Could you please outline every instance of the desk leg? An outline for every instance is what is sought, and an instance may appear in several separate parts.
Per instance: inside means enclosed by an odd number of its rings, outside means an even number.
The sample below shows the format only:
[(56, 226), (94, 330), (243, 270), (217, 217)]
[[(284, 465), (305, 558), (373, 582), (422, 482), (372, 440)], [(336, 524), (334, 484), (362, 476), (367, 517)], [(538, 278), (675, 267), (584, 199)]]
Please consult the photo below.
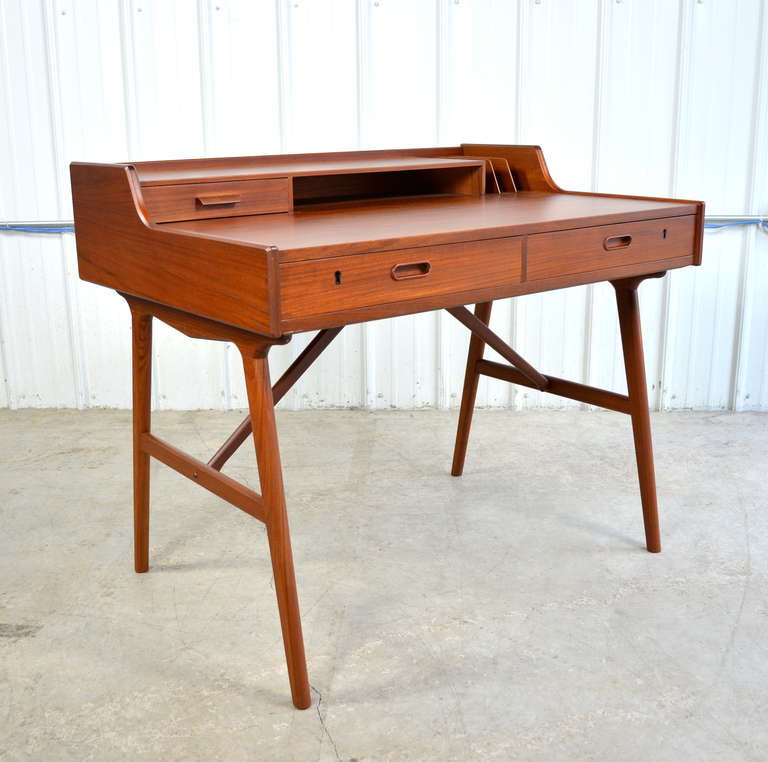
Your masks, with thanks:
[(267, 356), (254, 356), (254, 352), (242, 346), (246, 385), (262, 495), (266, 516), (266, 525), (293, 704), (303, 710), (311, 705), (310, 693), (288, 523), (274, 409)]
[(148, 570), (150, 480), (149, 455), (141, 449), (141, 435), (150, 432), (151, 418), (151, 372), (152, 350), (152, 316), (132, 310), (132, 346), (133, 418), (133, 479), (134, 501), (134, 553), (135, 571), (139, 574)]
[[(473, 333), (470, 339), (465, 377), (460, 408), (459, 418), (451, 474), (459, 477), (463, 471), (479, 378), (477, 363), (483, 356), (485, 343)], [(475, 308), (475, 316), (487, 325), (489, 321), (493, 302), (478, 303)]]
[(613, 282), (616, 294), (629, 400), (644, 521), (647, 551), (656, 553), (661, 551), (660, 534), (649, 411), (637, 287), (642, 278)]

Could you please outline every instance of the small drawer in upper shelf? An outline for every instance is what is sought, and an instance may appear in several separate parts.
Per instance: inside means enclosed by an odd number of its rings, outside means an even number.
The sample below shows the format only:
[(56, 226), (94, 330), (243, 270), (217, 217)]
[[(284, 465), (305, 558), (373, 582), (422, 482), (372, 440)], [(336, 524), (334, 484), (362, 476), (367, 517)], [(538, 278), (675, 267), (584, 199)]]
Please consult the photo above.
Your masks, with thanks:
[(142, 187), (142, 194), (151, 222), (165, 222), (269, 213), (289, 211), (292, 205), (290, 180), (282, 177), (239, 181), (165, 185)]
[(695, 248), (696, 215), (684, 216), (575, 229), (530, 235), (528, 239), (526, 279), (530, 281), (599, 270), (620, 266), (692, 256)]

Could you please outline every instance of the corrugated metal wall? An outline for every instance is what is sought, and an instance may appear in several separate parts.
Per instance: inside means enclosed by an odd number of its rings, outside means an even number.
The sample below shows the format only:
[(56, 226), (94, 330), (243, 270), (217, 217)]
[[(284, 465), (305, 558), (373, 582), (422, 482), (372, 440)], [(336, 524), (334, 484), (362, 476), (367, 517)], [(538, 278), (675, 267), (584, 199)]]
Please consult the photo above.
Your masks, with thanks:
[[(765, 214), (768, 209), (768, 9), (762, 0), (224, 0), (0, 0), (0, 220), (71, 219), (67, 166), (70, 159), (108, 161), (484, 142), (542, 144), (556, 181), (570, 188), (702, 198), (715, 214)], [(640, 287), (652, 403), (662, 408), (768, 409), (768, 235), (753, 225), (706, 234), (703, 268), (688, 268)], [(73, 235), (0, 234), (0, 406), (129, 406), (129, 322), (127, 307), (112, 292), (77, 281)], [(295, 408), (322, 406), (412, 407), (457, 405), (462, 379), (467, 333), (443, 312), (349, 327), (282, 405)], [(622, 390), (624, 386), (612, 288), (600, 284), (497, 303), (492, 326), (544, 372)], [(190, 340), (162, 327), (156, 338), (156, 405), (161, 408), (231, 408), (245, 405), (239, 358), (231, 347)], [(522, 407), (563, 405), (560, 399), (485, 379), (478, 404)], [(302, 336), (274, 352), (273, 373), (282, 370), (310, 337)]]

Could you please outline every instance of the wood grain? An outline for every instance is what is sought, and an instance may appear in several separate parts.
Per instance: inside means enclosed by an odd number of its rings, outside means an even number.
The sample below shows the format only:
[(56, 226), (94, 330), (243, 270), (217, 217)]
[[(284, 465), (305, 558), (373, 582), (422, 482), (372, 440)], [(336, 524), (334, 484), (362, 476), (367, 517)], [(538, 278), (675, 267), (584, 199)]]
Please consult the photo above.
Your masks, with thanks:
[[(533, 280), (604, 269), (608, 265), (613, 266), (657, 261), (693, 255), (695, 244), (695, 216), (667, 218), (531, 235), (527, 242), (527, 261), (526, 278)], [(619, 238), (629, 238), (628, 246), (617, 248), (606, 248), (606, 241)]]
[(300, 709), (309, 708), (311, 701), (294, 568), (284, 490), (268, 363), (266, 357), (252, 357), (248, 346), (240, 348), (243, 359), (246, 386), (264, 508), (266, 525), (290, 685), (294, 706)]
[(168, 228), (170, 224), (155, 226), (148, 224), (134, 171), (126, 166), (73, 163), (71, 173), (79, 273), (82, 279), (226, 323), (272, 336), (280, 335), (278, 309), (276, 297), (277, 260), (275, 250), (255, 243), (222, 241), (200, 236), (193, 232), (181, 234)]
[[(451, 473), (454, 477), (462, 475), (465, 461), (479, 378), (478, 363), (482, 360), (486, 344), (479, 336), (473, 333), (470, 339), (456, 435)], [(478, 303), (475, 307), (475, 317), (484, 324), (489, 325), (492, 306), (492, 301)]]
[(637, 290), (640, 278), (613, 282), (616, 294), (629, 400), (638, 475), (642, 504), (647, 550), (654, 553), (661, 552), (661, 544), (651, 432), (643, 349), (639, 304)]
[[(285, 320), (385, 303), (450, 293), (463, 290), (473, 285), (489, 287), (520, 282), (522, 246), (520, 238), (503, 238), (476, 242), (421, 247), (374, 253), (364, 256), (348, 256), (282, 264), (280, 270), (282, 315)], [(416, 265), (429, 264), (428, 272), (422, 277), (398, 279), (393, 276), (393, 268), (407, 264)]]
[[(273, 404), (276, 406), (283, 397), (294, 385), (329, 345), (342, 329), (340, 328), (321, 329), (272, 387)], [(247, 438), (251, 435), (252, 429), (251, 418), (249, 414), (209, 460), (207, 465), (216, 470), (220, 470), (227, 461)]]
[(150, 221), (163, 222), (269, 213), (284, 212), (292, 208), (291, 181), (287, 178), (271, 178), (240, 181), (154, 186), (142, 189), (142, 195)]
[[(552, 376), (546, 374), (547, 384), (544, 392), (574, 400), (587, 404), (595, 405), (615, 412), (630, 413), (630, 403), (628, 397), (614, 392), (578, 383)], [(479, 374), (535, 389), (539, 388), (518, 369), (497, 362), (481, 359), (477, 364), (477, 370)]]
[(302, 260), (440, 244), (483, 240), (530, 234), (695, 214), (697, 206), (688, 203), (651, 201), (537, 192), (452, 196), (411, 197), (309, 206), (293, 213), (167, 223), (162, 228), (182, 233), (196, 233), (231, 242), (250, 242), (277, 247), (281, 263)]
[(538, 293), (580, 285), (674, 269), (693, 264), (693, 255), (654, 262), (646, 262), (610, 267), (600, 270), (491, 287), (473, 288), (466, 291), (391, 302), (365, 307), (348, 309), (303, 317), (283, 319), (282, 326), (285, 333), (297, 332), (375, 320), (384, 318), (433, 310), (527, 294)]
[(137, 573), (147, 572), (149, 565), (148, 556), (149, 540), (150, 492), (150, 481), (149, 458), (142, 446), (142, 438), (151, 431), (152, 316), (132, 310), (132, 385), (133, 407), (133, 491), (134, 513), (134, 566)]
[(265, 512), (262, 498), (259, 494), (158, 438), (146, 433), (141, 436), (141, 448), (144, 453), (157, 459), (191, 480), (257, 519), (265, 521)]
[(438, 148), (395, 149), (297, 154), (281, 154), (261, 156), (208, 158), (137, 162), (133, 164), (143, 186), (196, 182), (214, 182), (235, 179), (249, 179), (268, 176), (281, 176), (307, 174), (349, 173), (353, 171), (367, 171), (372, 167), (395, 169), (403, 169), (447, 166), (446, 159), (472, 164), (472, 157), (465, 157), (459, 147), (442, 147)]

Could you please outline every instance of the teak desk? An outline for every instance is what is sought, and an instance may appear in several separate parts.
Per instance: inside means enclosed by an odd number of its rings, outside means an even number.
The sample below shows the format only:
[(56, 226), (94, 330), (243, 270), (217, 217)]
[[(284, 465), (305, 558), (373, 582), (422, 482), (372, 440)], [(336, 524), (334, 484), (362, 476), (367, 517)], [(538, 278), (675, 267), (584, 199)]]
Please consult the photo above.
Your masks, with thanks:
[[(301, 709), (311, 704), (273, 407), (347, 324), (443, 308), (472, 331), (451, 474), (462, 474), (479, 375), (486, 375), (631, 415), (648, 551), (661, 550), (637, 288), (642, 279), (663, 276), (668, 269), (700, 264), (704, 206), (701, 202), (563, 191), (552, 180), (539, 147), (465, 144), (458, 147), (111, 164), (71, 164), (79, 271), (83, 279), (118, 290), (131, 306), (133, 334), (133, 450), (135, 570), (148, 570), (149, 459), (151, 455), (266, 524), (293, 703)], [(624, 395), (541, 374), (488, 328), (493, 299), (609, 280), (616, 292), (628, 390)], [(152, 435), (150, 428), (151, 344), (153, 317), (192, 337), (234, 342), (242, 353), (250, 414), (206, 464)], [(220, 473), (224, 463), (252, 432), (255, 444), (261, 495)], [(267, 357), (271, 345), (289, 342), (292, 333), (312, 330), (319, 332), (278, 381), (271, 385)], [(482, 359), (486, 343), (511, 364)], [(475, 302), (474, 315), (464, 306)]]

